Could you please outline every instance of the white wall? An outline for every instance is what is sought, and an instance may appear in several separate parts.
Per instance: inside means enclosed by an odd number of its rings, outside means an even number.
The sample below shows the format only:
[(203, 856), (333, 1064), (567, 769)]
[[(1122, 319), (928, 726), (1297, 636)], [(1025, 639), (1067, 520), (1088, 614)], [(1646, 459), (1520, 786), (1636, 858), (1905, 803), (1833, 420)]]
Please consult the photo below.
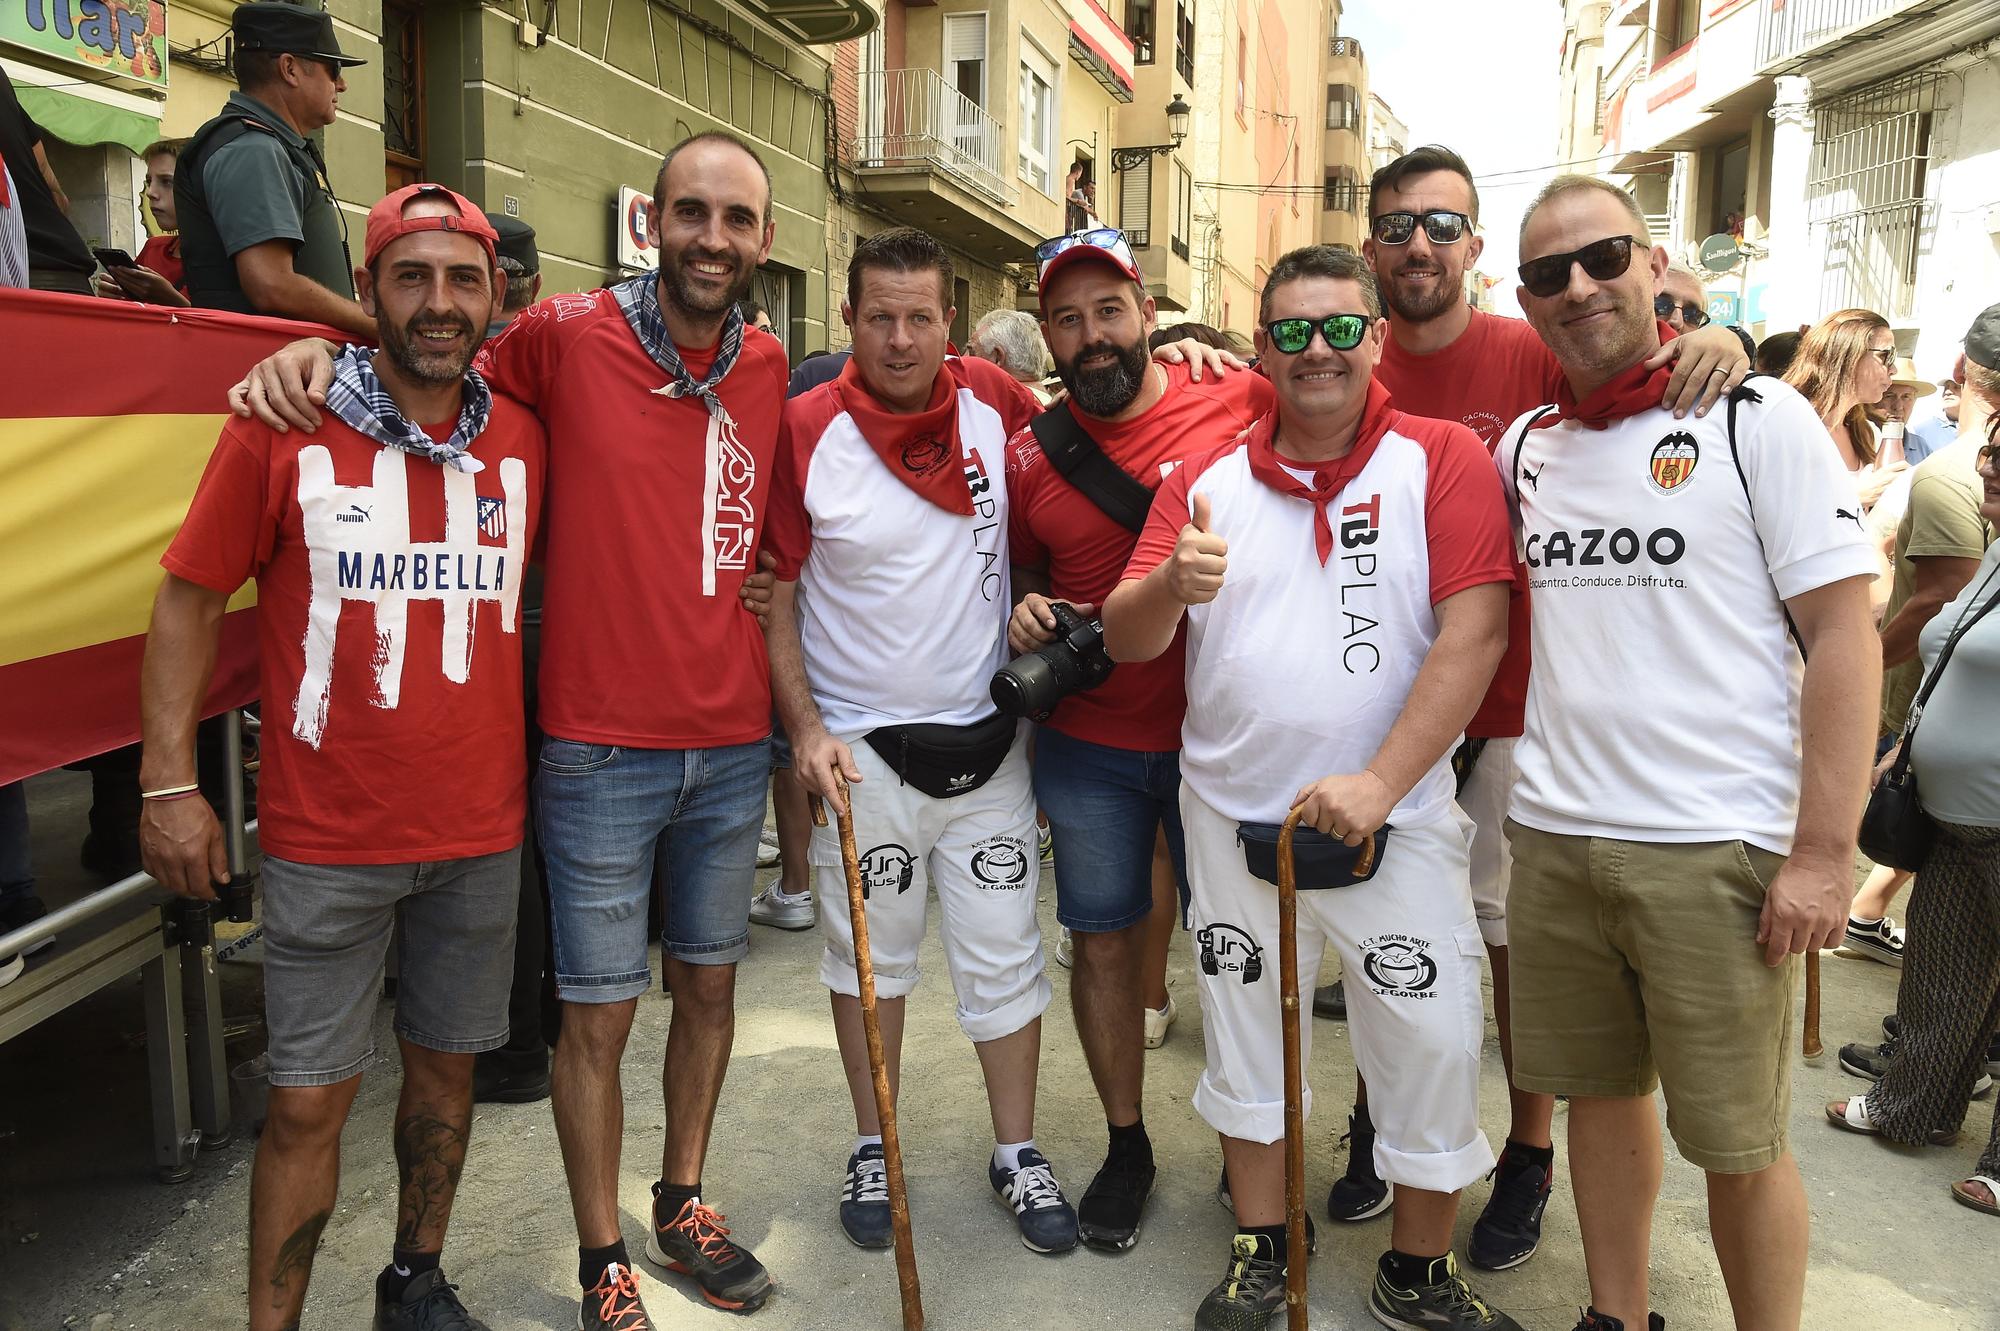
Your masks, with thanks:
[(2000, 300), (2000, 54), (1991, 54), (1946, 83), (1947, 108), (1934, 138), (1936, 225), (1934, 244), (1918, 268), (1916, 307), (1919, 324), (1913, 352), (1920, 373), (1932, 379), (1944, 373), (1958, 354), (1965, 330), (1980, 311)]

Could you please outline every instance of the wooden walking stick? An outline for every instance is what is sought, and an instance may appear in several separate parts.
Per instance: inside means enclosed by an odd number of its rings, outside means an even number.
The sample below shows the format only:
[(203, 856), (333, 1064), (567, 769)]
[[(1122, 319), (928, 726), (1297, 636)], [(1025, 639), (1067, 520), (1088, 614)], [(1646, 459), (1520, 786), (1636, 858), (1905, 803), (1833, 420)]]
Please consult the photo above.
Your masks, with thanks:
[[(865, 908), (865, 894), (850, 807), (835, 810), (847, 888), (860, 1003), (884, 1151), (904, 1331), (923, 1331), (924, 1318), (894, 1105), (880, 1031)], [(826, 827), (826, 813), (822, 799), (815, 794), (809, 797), (815, 826)], [(836, 776), (845, 803), (848, 792), (845, 779)]]
[[(1305, 810), (1303, 805), (1291, 810), (1281, 827), (1278, 847), (1279, 953), (1283, 1043), (1287, 1252), (1286, 1297), (1288, 1331), (1308, 1331), (1307, 1286), (1307, 1237), (1304, 1192), (1303, 1080), (1300, 1047), (1299, 978), (1296, 939), (1296, 871), (1293, 836)], [(1362, 845), (1353, 873), (1359, 879), (1372, 871), (1376, 845), (1372, 836)]]
[(1820, 1027), (1820, 955), (1818, 950), (1808, 950), (1805, 959), (1806, 987), (1803, 1024), (1802, 1051), (1806, 1058), (1819, 1057), (1823, 1051)]

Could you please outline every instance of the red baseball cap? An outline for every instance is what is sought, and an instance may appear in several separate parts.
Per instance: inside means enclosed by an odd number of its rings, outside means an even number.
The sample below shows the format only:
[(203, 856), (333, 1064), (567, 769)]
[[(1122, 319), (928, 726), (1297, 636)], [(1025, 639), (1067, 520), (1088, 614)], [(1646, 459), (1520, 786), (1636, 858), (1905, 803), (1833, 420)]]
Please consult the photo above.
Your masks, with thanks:
[[(417, 183), (397, 189), (378, 201), (368, 212), (364, 246), (364, 267), (372, 266), (382, 251), (391, 243), (402, 236), (423, 231), (450, 231), (466, 234), (479, 241), (491, 260), (496, 255), (497, 233), (482, 210), (465, 197), (443, 186), (432, 183)], [(457, 215), (404, 216), (404, 210), (412, 200), (432, 195), (457, 209)]]
[(1143, 284), (1143, 278), (1129, 244), (1122, 232), (1115, 228), (1104, 227), (1074, 233), (1043, 242), (1037, 249), (1038, 270), (1037, 278), (1041, 304), (1045, 310), (1049, 284), (1056, 274), (1076, 263), (1093, 260), (1108, 265), (1133, 282)]

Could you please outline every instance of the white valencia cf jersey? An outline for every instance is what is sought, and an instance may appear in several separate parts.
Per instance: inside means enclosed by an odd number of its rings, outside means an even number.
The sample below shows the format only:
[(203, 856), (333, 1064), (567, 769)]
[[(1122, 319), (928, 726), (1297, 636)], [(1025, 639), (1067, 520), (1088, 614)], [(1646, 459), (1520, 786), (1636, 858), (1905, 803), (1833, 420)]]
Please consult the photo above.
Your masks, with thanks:
[(1805, 400), (1781, 381), (1759, 377), (1737, 409), (1733, 444), (1727, 409), (1681, 420), (1657, 407), (1593, 430), (1573, 420), (1531, 429), (1532, 412), (1508, 427), (1494, 457), (1517, 515), (1516, 536), (1531, 590), (1533, 658), (1511, 815), (1524, 825), (1555, 833), (1657, 842), (1747, 841), (1780, 854), (1790, 853), (1799, 796), (1801, 658), (1783, 602), (1839, 581), (1877, 572), (1851, 487), (1825, 428)]

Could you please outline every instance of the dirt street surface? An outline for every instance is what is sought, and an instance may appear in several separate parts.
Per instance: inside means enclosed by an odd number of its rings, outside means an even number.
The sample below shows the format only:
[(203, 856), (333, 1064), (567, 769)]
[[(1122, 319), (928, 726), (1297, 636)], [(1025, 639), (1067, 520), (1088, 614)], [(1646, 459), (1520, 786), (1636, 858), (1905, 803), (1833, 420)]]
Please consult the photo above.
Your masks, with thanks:
[[(250, 1142), (203, 1155), (191, 1183), (162, 1187), (147, 1170), (143, 1019), (135, 987), (119, 984), (0, 1049), (0, 1327), (8, 1331), (206, 1331), (243, 1325)], [(1024, 1249), (984, 1177), (992, 1136), (974, 1053), (959, 1031), (936, 938), (924, 950), (927, 978), (911, 1001), (901, 1119), (926, 1311), (934, 1331), (993, 1331), (1021, 1327), (1181, 1328), (1222, 1272), (1232, 1220), (1215, 1202), (1218, 1144), (1187, 1103), (1202, 1062), (1201, 1018), (1184, 937), (1170, 979), (1182, 1013), (1165, 1047), (1148, 1055), (1147, 1119), (1162, 1170), (1137, 1247), (1125, 1255), (1039, 1256)], [(706, 1198), (775, 1274), (777, 1293), (748, 1323), (764, 1330), (899, 1327), (893, 1256), (851, 1248), (834, 1219), (852, 1125), (818, 968), (819, 935), (757, 928), (739, 977), (736, 1049), (705, 1179)], [(1978, 1100), (1955, 1146), (1909, 1151), (1828, 1128), (1822, 1103), (1864, 1089), (1833, 1061), (1841, 1041), (1879, 1038), (1898, 972), (1842, 953), (1825, 958), (1825, 1057), (1797, 1071), (1791, 1124), (1813, 1211), (1806, 1326), (1991, 1331), (1995, 1222), (1952, 1203), (1946, 1185), (1970, 1172), (1994, 1111)], [(547, 1103), (479, 1108), (444, 1263), (470, 1308), (496, 1331), (574, 1327), (576, 1241)], [(392, 1061), (367, 1075), (345, 1137), (341, 1200), (325, 1232), (303, 1325), (315, 1331), (355, 1331), (371, 1324), (373, 1278), (389, 1255), (396, 1189), (389, 1141), (397, 1075)], [(1324, 1194), (1346, 1161), (1339, 1141), (1354, 1069), (1345, 1025), (1317, 1020), (1309, 1076), (1320, 1097), (1309, 1123), (1307, 1200), (1319, 1214), (1320, 1253), (1311, 1263), (1312, 1325), (1321, 1331), (1372, 1326), (1364, 1305), (1372, 1264), (1389, 1237), (1387, 1218), (1343, 1228), (1324, 1219)], [(1675, 1331), (1729, 1327), (1727, 1299), (1706, 1237), (1702, 1175), (1670, 1154), (1653, 1249), (1655, 1305)], [(1056, 998), (1045, 1019), (1038, 1139), (1074, 1202), (1104, 1152), (1104, 1128), (1068, 1013), (1068, 972), (1054, 968)], [(1474, 1275), (1475, 1287), (1531, 1331), (1569, 1331), (1588, 1292), (1567, 1183), (1561, 1163), (1540, 1254), (1516, 1272)], [(626, 1243), (639, 1255), (661, 1140), (660, 1062), (672, 1004), (657, 991), (643, 1001), (623, 1072), (627, 1112), (623, 1194)], [(37, 784), (37, 865), (54, 899), (73, 856), (46, 816), (78, 809), (88, 785), (64, 775)], [(733, 1328), (745, 1320), (707, 1307), (689, 1285), (640, 1261), (646, 1299), (660, 1327)], [(1482, 1117), (1497, 1149), (1505, 1130), (1504, 1075), (1489, 1023)], [(228, 966), (224, 990), (232, 1018), (257, 1012), (257, 967)], [(1484, 1182), (1468, 1190), (1458, 1225), (1459, 1251), (1486, 1193)], [(1043, 869), (1042, 918), (1053, 951), (1053, 877)], [(231, 1061), (255, 1055), (260, 1027), (231, 1042)], [(393, 1050), (386, 1004), (377, 1016), (378, 1048)]]

